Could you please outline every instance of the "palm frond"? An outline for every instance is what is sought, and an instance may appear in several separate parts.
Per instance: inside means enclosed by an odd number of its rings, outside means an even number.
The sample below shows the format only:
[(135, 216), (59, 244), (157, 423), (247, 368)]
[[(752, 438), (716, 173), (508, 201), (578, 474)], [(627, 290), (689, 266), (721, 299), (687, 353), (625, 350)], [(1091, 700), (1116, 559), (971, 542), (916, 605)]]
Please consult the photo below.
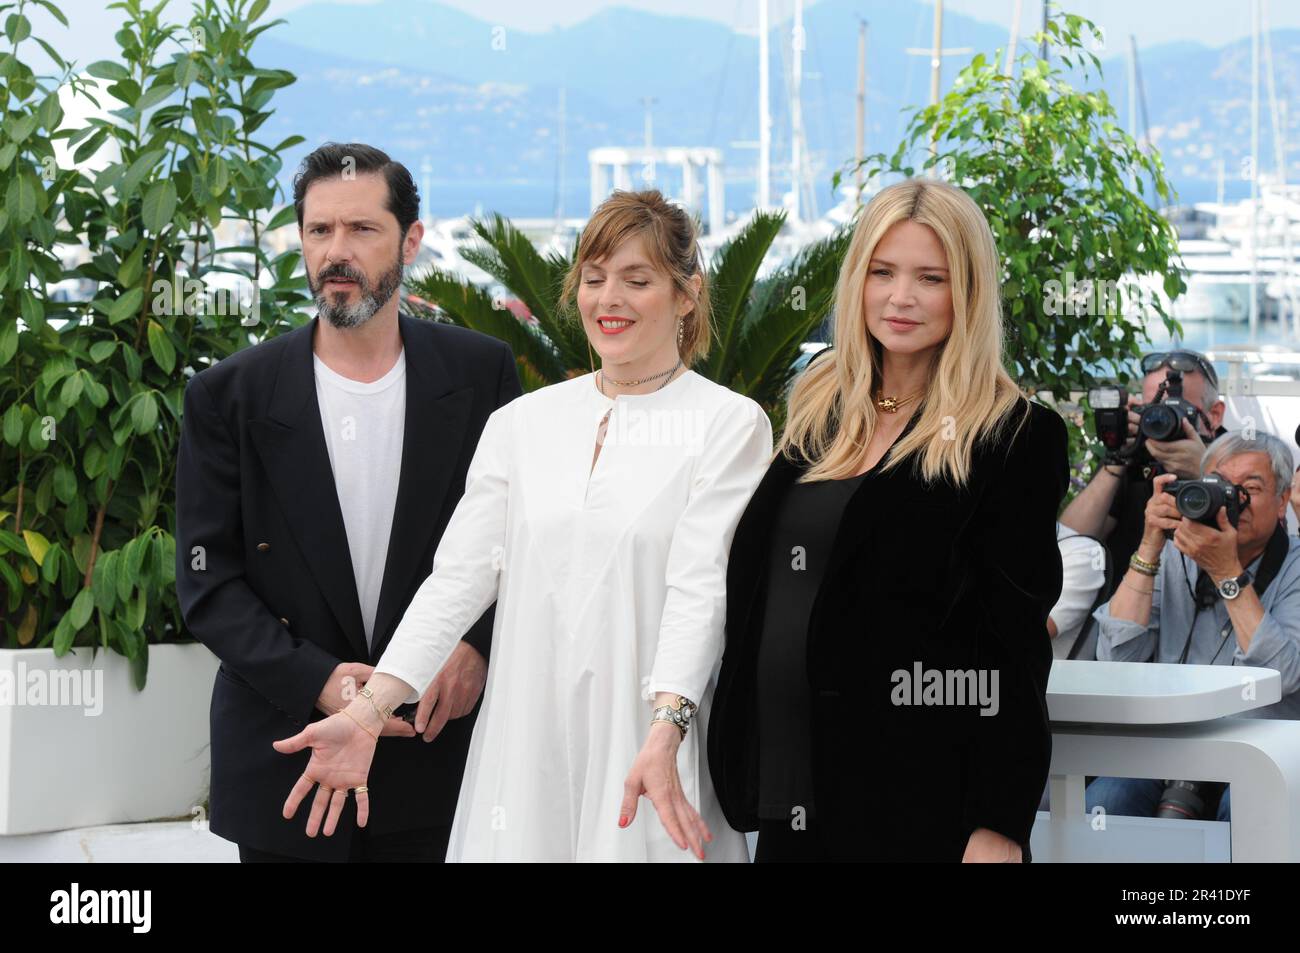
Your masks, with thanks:
[(520, 366), (521, 381), (526, 378), (525, 369), (529, 369), (532, 375), (546, 383), (562, 380), (566, 375), (566, 366), (549, 340), (539, 332), (517, 318), (507, 309), (499, 307), (489, 294), (471, 283), (435, 268), (409, 281), (407, 285), (421, 297), (437, 306), (456, 324), (504, 340), (511, 348)]
[(743, 333), (741, 326), (755, 278), (770, 247), (785, 220), (785, 211), (772, 212), (758, 211), (740, 233), (720, 248), (710, 268), (710, 282), (715, 340), (709, 356), (698, 371), (719, 383), (732, 375), (736, 344)]
[(743, 326), (732, 379), (721, 382), (769, 407), (778, 406), (795, 374), (794, 366), (800, 354), (800, 346), (823, 322), (833, 308), (836, 278), (852, 233), (846, 229), (806, 247), (789, 263), (756, 289)]
[(520, 299), (536, 319), (541, 330), (553, 344), (566, 366), (580, 366), (586, 363), (587, 341), (581, 326), (562, 313), (560, 300), (563, 281), (569, 265), (568, 259), (558, 254), (543, 256), (524, 233), (498, 213), (485, 220), (473, 219), (470, 224), (486, 245), (462, 250), (462, 256), (495, 277)]

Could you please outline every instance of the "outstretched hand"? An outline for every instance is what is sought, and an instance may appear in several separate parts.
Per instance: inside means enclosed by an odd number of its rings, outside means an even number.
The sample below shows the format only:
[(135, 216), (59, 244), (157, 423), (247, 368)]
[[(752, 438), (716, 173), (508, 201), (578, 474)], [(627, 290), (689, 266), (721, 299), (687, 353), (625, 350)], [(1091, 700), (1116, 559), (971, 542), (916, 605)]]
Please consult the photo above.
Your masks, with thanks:
[[(325, 719), (311, 723), (295, 736), (273, 742), (274, 748), (282, 754), (293, 754), (310, 747), (312, 755), (305, 771), (292, 788), (283, 808), (283, 818), (292, 819), (303, 801), (315, 786), (319, 784), (306, 827), (307, 836), (315, 837), (320, 829), (322, 816), (326, 816), (324, 830), (326, 836), (333, 835), (350, 789), (364, 788), (378, 739), (348, 715), (340, 712)], [(356, 822), (358, 827), (366, 827), (369, 811), (368, 790), (357, 790)]]

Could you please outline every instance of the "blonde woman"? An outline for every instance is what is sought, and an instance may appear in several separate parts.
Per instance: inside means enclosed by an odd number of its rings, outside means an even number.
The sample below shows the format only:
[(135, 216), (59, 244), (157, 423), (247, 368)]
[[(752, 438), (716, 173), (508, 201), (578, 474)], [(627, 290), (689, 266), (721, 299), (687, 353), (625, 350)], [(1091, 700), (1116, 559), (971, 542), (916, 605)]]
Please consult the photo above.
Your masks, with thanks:
[(1027, 858), (1029, 833), (1048, 770), (1050, 746), (1044, 691), (1053, 653), (1045, 623), (1062, 587), (1054, 520), (1067, 485), (1067, 432), (1058, 414), (1027, 399), (1002, 365), (999, 263), (990, 229), (976, 204), (964, 192), (939, 182), (915, 180), (892, 185), (874, 196), (857, 223), (838, 282), (833, 350), (819, 355), (796, 381), (778, 454), (748, 506), (733, 539), (729, 565), (725, 653), (708, 736), (712, 776), (729, 823), (739, 831), (759, 830), (756, 860), (1016, 861)]
[[(462, 497), (437, 551), (432, 573), (420, 588), (364, 691), (341, 712), (276, 745), (283, 754), (313, 748), (308, 768), (285, 802), (287, 819), (319, 781), (307, 829), (332, 834), (352, 788), (356, 790), (356, 823), (364, 827), (371, 799), (403, 798), (403, 790), (368, 791), (365, 783), (379, 728), (389, 708), (419, 700), (469, 626), (496, 600), (490, 668), (453, 824), (447, 860), (638, 861), (705, 859), (724, 860), (747, 860), (744, 838), (726, 826), (713, 793), (702, 745), (721, 648), (728, 547), (736, 522), (772, 456), (771, 426), (761, 407), (688, 369), (707, 352), (710, 334), (707, 286), (691, 220), (654, 191), (613, 194), (585, 227), (564, 291), (601, 362), (601, 370), (526, 394), (491, 414), (480, 440)], [(429, 712), (422, 706), (415, 727), (422, 730)], [(653, 809), (637, 808), (643, 793)]]

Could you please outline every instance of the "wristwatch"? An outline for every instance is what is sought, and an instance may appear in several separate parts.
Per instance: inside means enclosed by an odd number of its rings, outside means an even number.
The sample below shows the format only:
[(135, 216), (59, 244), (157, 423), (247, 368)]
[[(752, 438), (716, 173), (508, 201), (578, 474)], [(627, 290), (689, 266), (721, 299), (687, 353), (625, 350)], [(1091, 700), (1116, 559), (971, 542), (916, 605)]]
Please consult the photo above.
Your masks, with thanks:
[(1241, 588), (1253, 582), (1250, 572), (1244, 571), (1240, 576), (1223, 580), (1217, 583), (1217, 591), (1222, 598), (1226, 600), (1234, 599), (1240, 594)]

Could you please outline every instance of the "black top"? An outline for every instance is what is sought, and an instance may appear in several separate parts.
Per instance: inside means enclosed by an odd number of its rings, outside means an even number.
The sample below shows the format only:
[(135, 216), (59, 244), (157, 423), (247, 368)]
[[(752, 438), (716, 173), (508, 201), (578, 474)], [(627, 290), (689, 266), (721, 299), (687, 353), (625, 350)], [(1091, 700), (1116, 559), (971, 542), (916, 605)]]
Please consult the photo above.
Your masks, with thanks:
[[(987, 828), (1027, 846), (1052, 759), (1045, 690), (1052, 662), (1051, 642), (1043, 635), (1049, 613), (1060, 597), (1063, 576), (1055, 522), (1069, 480), (1068, 429), (1056, 411), (1020, 400), (1002, 430), (973, 445), (968, 481), (923, 481), (908, 464), (870, 474), (844, 507), (807, 632), (807, 681), (811, 710), (811, 757), (820, 845), (836, 860), (960, 861), (975, 829)], [(759, 765), (765, 748), (758, 742), (757, 666), (773, 532), (779, 507), (807, 465), (779, 453), (749, 501), (734, 533), (727, 567), (726, 644), (706, 727), (710, 777), (726, 820), (737, 831), (759, 830)], [(924, 670), (999, 672), (997, 714), (986, 716), (973, 705), (929, 705), (895, 697), (897, 670), (913, 671), (918, 662)]]
[(814, 815), (811, 763), (811, 704), (806, 667), (808, 618), (823, 578), (845, 505), (866, 474), (851, 478), (791, 484), (779, 507), (772, 530), (767, 589), (757, 667), (758, 731), (761, 743), (758, 817), (789, 820), (793, 809), (803, 807), (808, 818)]

